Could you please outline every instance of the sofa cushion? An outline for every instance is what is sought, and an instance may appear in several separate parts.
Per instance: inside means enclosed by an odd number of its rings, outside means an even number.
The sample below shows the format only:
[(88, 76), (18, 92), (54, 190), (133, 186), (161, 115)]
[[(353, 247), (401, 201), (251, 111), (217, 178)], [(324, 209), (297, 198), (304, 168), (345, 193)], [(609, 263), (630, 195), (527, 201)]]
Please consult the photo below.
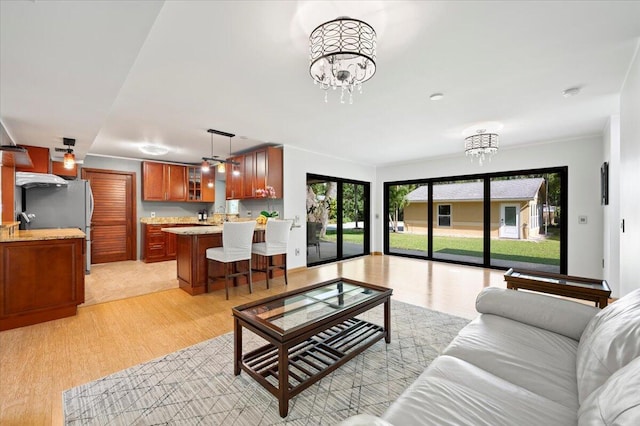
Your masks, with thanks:
[(640, 288), (608, 306), (595, 316), (587, 325), (579, 342), (576, 361), (577, 371), (577, 379), (580, 405), (596, 389), (600, 386), (615, 372), (640, 355)]
[(579, 426), (614, 425), (640, 425), (640, 356), (625, 366), (614, 373), (608, 380), (589, 395), (581, 406), (578, 412)]
[(518, 426), (535, 425), (562, 425), (575, 424), (577, 420), (576, 411), (506, 381), (462, 360), (448, 356), (439, 356), (429, 367), (392, 405), (383, 415), (383, 419), (392, 424), (400, 426), (419, 425), (499, 425)]
[(574, 339), (578, 342), (588, 322), (601, 310), (596, 307), (552, 296), (527, 292), (494, 287), (489, 287), (482, 290), (476, 298), (476, 310), (480, 313), (485, 313), (497, 315), (551, 331)]
[(576, 412), (578, 408), (575, 361), (578, 342), (568, 337), (495, 315), (482, 314), (465, 327), (444, 351), (443, 354), (459, 358), (503, 379), (540, 396), (551, 399)]

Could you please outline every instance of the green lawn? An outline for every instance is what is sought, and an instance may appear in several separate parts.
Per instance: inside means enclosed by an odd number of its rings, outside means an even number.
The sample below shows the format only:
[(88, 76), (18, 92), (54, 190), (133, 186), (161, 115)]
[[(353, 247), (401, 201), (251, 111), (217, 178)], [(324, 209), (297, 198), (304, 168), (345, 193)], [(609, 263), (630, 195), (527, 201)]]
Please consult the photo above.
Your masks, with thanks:
[[(559, 265), (560, 253), (560, 245), (558, 235), (552, 234), (549, 239), (536, 241), (508, 240), (501, 240), (495, 239), (491, 240), (491, 258), (496, 259), (517, 261), (553, 265)], [(461, 255), (482, 258), (483, 254), (483, 243), (481, 238), (445, 237), (433, 237), (434, 253)], [(425, 235), (418, 235), (406, 233), (390, 233), (390, 249), (427, 251), (427, 240)], [(350, 243), (363, 244), (363, 230), (354, 230), (348, 229), (343, 231), (343, 241)], [(328, 231), (323, 240), (335, 242), (336, 238), (335, 231)]]
[[(496, 259), (555, 265), (559, 265), (560, 253), (560, 243), (556, 237), (538, 241), (516, 240), (507, 240), (491, 239), (491, 258)], [(476, 257), (482, 258), (483, 254), (483, 238), (447, 237), (434, 236), (433, 241), (433, 253), (451, 254)], [(427, 243), (426, 236), (404, 233), (390, 233), (390, 250), (397, 249), (427, 251)]]

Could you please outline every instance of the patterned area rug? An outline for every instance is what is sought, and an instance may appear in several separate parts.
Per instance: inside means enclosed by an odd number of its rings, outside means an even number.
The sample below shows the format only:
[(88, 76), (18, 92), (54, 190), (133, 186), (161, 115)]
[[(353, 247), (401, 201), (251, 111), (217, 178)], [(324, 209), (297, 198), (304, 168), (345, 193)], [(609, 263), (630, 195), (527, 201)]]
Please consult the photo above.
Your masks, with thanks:
[[(65, 425), (286, 425), (334, 424), (350, 416), (361, 413), (380, 415), (419, 375), (448, 344), (468, 320), (392, 300), (391, 344), (380, 341), (292, 399), (289, 404), (289, 415), (283, 419), (278, 415), (278, 400), (244, 372), (238, 376), (233, 376), (233, 333), (229, 333), (91, 382), (65, 391), (63, 395)], [(243, 330), (244, 352), (263, 345), (264, 341), (249, 331)], [(367, 321), (383, 325), (382, 304), (359, 317)]]

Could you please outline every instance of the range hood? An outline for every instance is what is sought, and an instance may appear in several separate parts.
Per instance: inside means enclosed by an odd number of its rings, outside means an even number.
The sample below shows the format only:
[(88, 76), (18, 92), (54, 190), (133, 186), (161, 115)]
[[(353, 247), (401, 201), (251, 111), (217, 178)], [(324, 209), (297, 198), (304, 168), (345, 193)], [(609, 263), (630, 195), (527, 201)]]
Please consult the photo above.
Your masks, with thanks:
[(24, 188), (55, 186), (66, 186), (68, 181), (58, 176), (51, 174), (24, 172), (15, 172), (15, 184)]

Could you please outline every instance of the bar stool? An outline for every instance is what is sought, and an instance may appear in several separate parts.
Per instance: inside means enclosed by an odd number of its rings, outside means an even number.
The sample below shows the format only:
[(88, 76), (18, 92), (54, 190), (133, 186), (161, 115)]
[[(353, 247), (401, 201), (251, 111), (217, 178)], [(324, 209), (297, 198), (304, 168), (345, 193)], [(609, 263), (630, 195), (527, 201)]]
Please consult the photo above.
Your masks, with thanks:
[[(246, 222), (225, 222), (223, 226), (223, 247), (208, 248), (206, 251), (207, 263), (207, 286), (208, 288), (209, 278), (215, 278), (218, 276), (210, 276), (209, 271), (213, 269), (209, 267), (211, 261), (219, 262), (224, 264), (225, 289), (226, 299), (229, 299), (228, 284), (229, 279), (239, 276), (248, 275), (248, 281), (250, 293), (252, 293), (252, 280), (251, 253), (253, 237), (256, 221), (248, 221)], [(248, 261), (248, 269), (244, 271), (238, 271), (238, 263), (242, 261)]]
[[(265, 242), (255, 243), (252, 246), (252, 253), (265, 258), (266, 266), (264, 269), (254, 268), (254, 271), (265, 272), (266, 278), (267, 288), (269, 288), (269, 277), (273, 269), (284, 269), (285, 285), (288, 285), (287, 270), (287, 246), (292, 225), (292, 220), (283, 220), (269, 219), (266, 225), (265, 238)], [(273, 265), (273, 258), (278, 255), (283, 255), (284, 264)]]

